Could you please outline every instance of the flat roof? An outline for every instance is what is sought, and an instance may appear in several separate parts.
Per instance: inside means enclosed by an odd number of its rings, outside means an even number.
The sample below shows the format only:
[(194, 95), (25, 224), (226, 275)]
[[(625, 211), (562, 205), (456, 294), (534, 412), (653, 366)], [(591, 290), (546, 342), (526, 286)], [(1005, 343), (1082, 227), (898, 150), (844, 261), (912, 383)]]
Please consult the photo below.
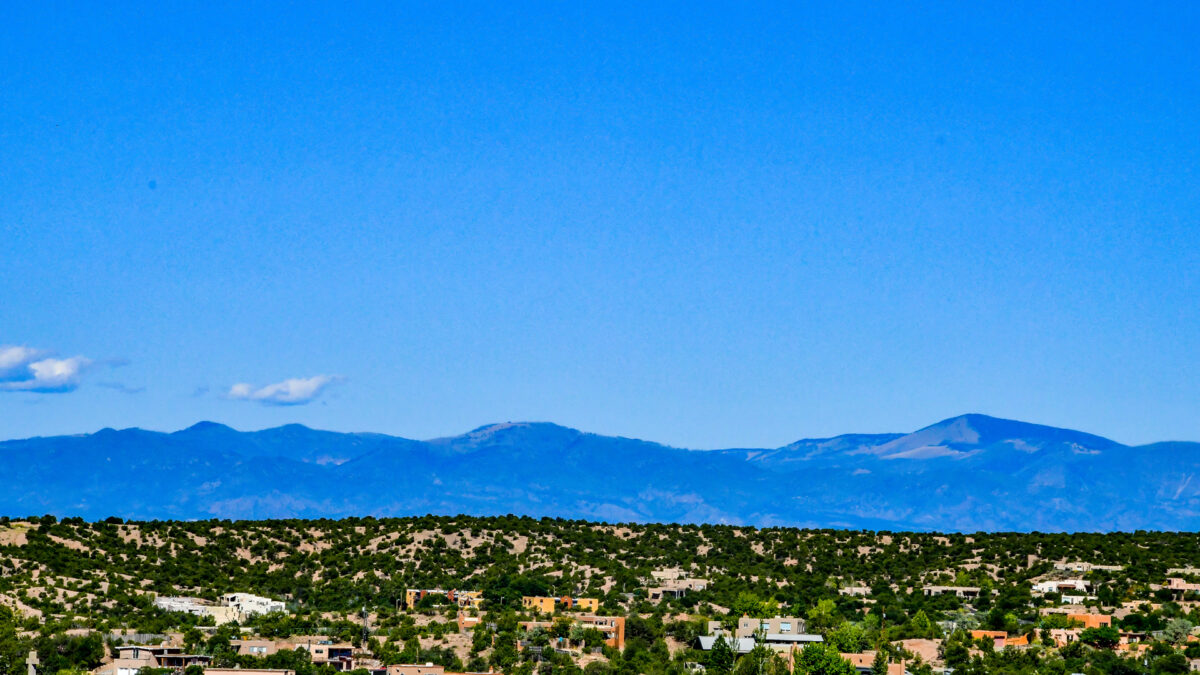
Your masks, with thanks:
[(753, 638), (738, 638), (730, 639), (724, 636), (701, 636), (699, 638), (701, 649), (707, 651), (712, 649), (718, 637), (722, 637), (727, 643), (731, 643), (731, 646), (734, 652), (742, 654), (750, 652), (755, 647), (755, 642)]
[(812, 634), (788, 634), (770, 633), (765, 636), (765, 641), (770, 642), (808, 642), (812, 643), (824, 641), (822, 635)]

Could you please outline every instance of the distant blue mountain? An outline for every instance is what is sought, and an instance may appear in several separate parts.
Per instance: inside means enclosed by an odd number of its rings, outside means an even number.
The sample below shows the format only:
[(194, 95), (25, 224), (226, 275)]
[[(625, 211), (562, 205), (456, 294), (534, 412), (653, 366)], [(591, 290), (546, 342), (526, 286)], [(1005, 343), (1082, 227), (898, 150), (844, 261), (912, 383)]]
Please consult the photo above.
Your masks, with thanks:
[(962, 415), (907, 434), (855, 434), (799, 441), (773, 449), (685, 450), (634, 439), (601, 436), (547, 423), (509, 423), (484, 426), (460, 436), (420, 441), (372, 433), (336, 433), (292, 425), (248, 433), (207, 421), (174, 433), (105, 429), (93, 434), (0, 442), (0, 454), (9, 478), (0, 490), (0, 514), (154, 519), (328, 517), (355, 515), (470, 514), (515, 514), (614, 521), (671, 521), (878, 529), (1060, 531), (1200, 528), (1200, 443), (1170, 442), (1132, 448), (1092, 434), (978, 415)]

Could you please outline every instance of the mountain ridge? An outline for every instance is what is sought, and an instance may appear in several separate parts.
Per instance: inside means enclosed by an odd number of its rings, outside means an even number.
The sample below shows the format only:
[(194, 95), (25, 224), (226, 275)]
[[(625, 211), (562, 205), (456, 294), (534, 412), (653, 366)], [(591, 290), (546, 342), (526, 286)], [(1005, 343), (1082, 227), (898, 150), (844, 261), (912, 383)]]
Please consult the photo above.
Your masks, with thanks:
[(175, 432), (103, 429), (91, 434), (0, 441), (0, 455), (14, 477), (0, 492), (0, 514), (146, 518), (261, 518), (415, 514), (525, 515), (628, 521), (708, 522), (759, 525), (814, 525), (924, 530), (1030, 530), (1197, 529), (1200, 518), (1200, 443), (1171, 441), (1131, 447), (1090, 433), (969, 413), (949, 418), (906, 434), (855, 434), (801, 439), (780, 447), (690, 450), (638, 439), (593, 434), (548, 422), (506, 422), (484, 425), (460, 435), (421, 440), (375, 433), (340, 433), (295, 424), (244, 432), (205, 420)]

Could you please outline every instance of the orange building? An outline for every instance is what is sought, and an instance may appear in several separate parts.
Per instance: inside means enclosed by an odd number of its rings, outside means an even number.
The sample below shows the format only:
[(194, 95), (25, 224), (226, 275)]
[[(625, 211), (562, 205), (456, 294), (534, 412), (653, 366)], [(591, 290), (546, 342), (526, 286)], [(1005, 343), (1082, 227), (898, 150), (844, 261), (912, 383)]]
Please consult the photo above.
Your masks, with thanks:
[(971, 630), (971, 636), (972, 640), (987, 639), (992, 639), (995, 649), (1002, 649), (1005, 645), (1007, 638), (1007, 633), (1003, 631), (977, 630)]
[(478, 626), (481, 621), (481, 617), (468, 615), (464, 611), (460, 610), (457, 616), (457, 625), (460, 633), (468, 630), (472, 630)]
[(1134, 643), (1124, 643), (1116, 645), (1116, 650), (1130, 652), (1137, 654), (1149, 651), (1153, 646), (1153, 644), (1148, 642), (1138, 642)]
[(625, 642), (625, 617), (580, 616), (575, 620), (586, 628), (595, 628), (605, 635), (608, 646), (624, 650)]
[(1067, 614), (1067, 620), (1071, 622), (1077, 622), (1081, 624), (1083, 628), (1096, 628), (1104, 626), (1111, 626), (1112, 618), (1110, 615), (1084, 613)]
[[(844, 659), (848, 661), (860, 672), (871, 669), (874, 663), (875, 652), (869, 651), (861, 653), (841, 653), (840, 656)], [(905, 663), (902, 659), (899, 663), (887, 663), (887, 675), (905, 675)]]

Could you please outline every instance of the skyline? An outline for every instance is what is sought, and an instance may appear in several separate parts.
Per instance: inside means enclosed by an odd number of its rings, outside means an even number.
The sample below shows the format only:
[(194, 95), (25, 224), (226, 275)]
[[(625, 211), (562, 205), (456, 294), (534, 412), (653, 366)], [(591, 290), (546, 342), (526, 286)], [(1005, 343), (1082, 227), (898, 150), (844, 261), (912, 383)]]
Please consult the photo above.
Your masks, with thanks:
[[(171, 432), (105, 429), (94, 434), (0, 442), (16, 484), (44, 486), (42, 490), (0, 493), (0, 514), (16, 517), (44, 512), (60, 517), (159, 519), (396, 516), (416, 513), (492, 515), (513, 514), (626, 522), (685, 522), (949, 531), (1189, 530), (1195, 527), (1198, 492), (1192, 478), (1200, 468), (1200, 441), (1129, 447), (1089, 433), (975, 415), (945, 419), (913, 432), (800, 440), (782, 448), (736, 448), (708, 451), (669, 447), (645, 440), (599, 435), (546, 423), (500, 423), (446, 438), (419, 440), (376, 434), (343, 434), (293, 425), (246, 433), (210, 422)], [(330, 485), (354, 485), (331, 498)]]
[(158, 9), (12, 6), (0, 11), (0, 317), (0, 439), (92, 432), (104, 427), (178, 430), (204, 419), (252, 430), (296, 422), (317, 428), (435, 439), (497, 421), (539, 421), (690, 448), (769, 447), (848, 432), (904, 432), (971, 411), (1095, 433), (1128, 445), (1200, 438), (1200, 222), (1200, 138), (1194, 131), (1200, 106), (1200, 7), (1179, 2), (1146, 7), (1108, 3), (1085, 7), (810, 6), (727, 9), (715, 5), (460, 7), (362, 6), (356, 16), (280, 5)]
[[(649, 443), (661, 447), (692, 452), (780, 450), (797, 443), (819, 442), (858, 436), (909, 436), (965, 419), (981, 418), (1007, 424), (1029, 425), (1055, 431), (1078, 433), (1103, 440), (1117, 443), (1119, 447), (1136, 450), (1160, 445), (1200, 443), (1190, 439), (1162, 439), (1139, 444), (1125, 443), (1082, 429), (1058, 427), (1037, 422), (994, 417), (983, 413), (967, 412), (935, 420), (910, 429), (866, 432), (851, 430), (827, 436), (797, 436), (787, 443), (776, 446), (753, 447), (746, 444), (736, 444), (720, 447), (687, 447), (658, 441), (654, 439), (618, 435), (571, 427), (551, 420), (511, 420), (495, 421), (451, 433), (427, 437), (419, 437), (366, 430), (337, 430), (311, 426), (300, 422), (286, 422), (271, 426), (240, 428), (215, 420), (202, 419), (180, 428), (124, 427), (107, 427), (80, 432), (0, 439), (0, 442), (44, 439), (89, 437), (106, 432), (143, 431), (161, 434), (170, 434), (193, 431), (204, 428), (222, 427), (233, 432), (246, 433), (286, 430), (291, 428), (304, 429), (315, 432), (354, 435), (368, 435), (385, 438), (429, 442), (467, 437), (479, 431), (527, 426), (555, 428), (587, 435)], [(288, 402), (268, 405), (308, 405), (314, 399), (296, 403)], [(258, 400), (234, 395), (226, 395), (229, 400)], [(100, 383), (101, 387), (116, 388), (116, 384)], [(284, 382), (269, 388), (285, 387)]]

